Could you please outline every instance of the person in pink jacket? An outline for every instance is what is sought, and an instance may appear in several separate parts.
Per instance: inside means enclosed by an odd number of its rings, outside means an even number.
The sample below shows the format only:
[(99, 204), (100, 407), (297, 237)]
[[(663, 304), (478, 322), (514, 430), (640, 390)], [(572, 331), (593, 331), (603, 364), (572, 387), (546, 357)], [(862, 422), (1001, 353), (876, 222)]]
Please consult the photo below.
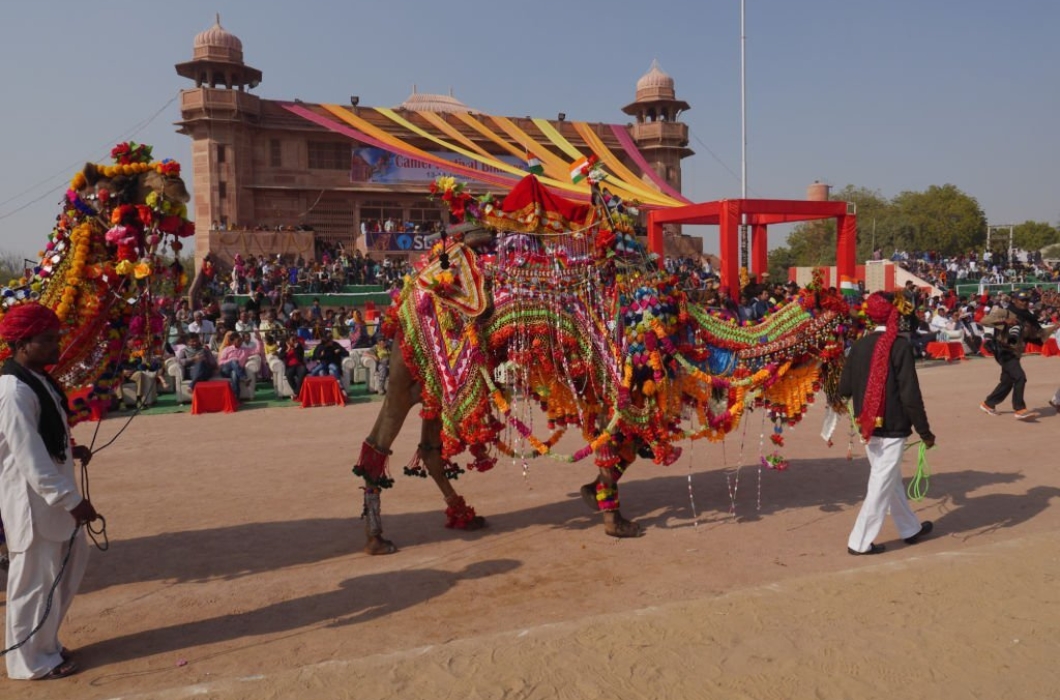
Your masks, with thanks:
[(229, 331), (224, 338), (223, 345), (218, 355), (218, 364), (221, 375), (230, 381), (233, 395), (238, 401), (240, 393), (240, 382), (247, 377), (245, 367), (248, 359), (256, 353), (255, 349), (244, 346), (242, 335), (234, 331)]

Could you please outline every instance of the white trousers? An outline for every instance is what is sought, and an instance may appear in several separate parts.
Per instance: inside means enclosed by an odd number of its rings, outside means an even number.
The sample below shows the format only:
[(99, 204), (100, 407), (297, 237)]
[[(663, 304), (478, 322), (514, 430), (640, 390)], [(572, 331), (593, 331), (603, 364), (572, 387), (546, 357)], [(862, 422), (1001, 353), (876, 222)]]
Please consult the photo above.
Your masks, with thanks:
[(888, 512), (892, 516), (901, 538), (908, 538), (919, 532), (921, 524), (909, 506), (901, 476), (901, 463), (905, 438), (883, 438), (873, 436), (866, 445), (866, 451), (871, 470), (869, 478), (866, 496), (848, 541), (848, 547), (857, 552), (867, 552), (879, 533)]
[[(11, 552), (7, 583), (5, 649), (25, 639), (43, 617), (48, 594), (58, 573), (70, 541), (56, 542), (35, 537), (25, 552)], [(79, 587), (87, 565), (89, 549), (83, 529), (74, 541), (71, 554), (61, 581), (55, 591), (51, 610), (42, 627), (20, 648), (9, 653), (5, 656), (8, 677), (12, 679), (30, 679), (43, 676), (62, 663), (58, 633), (61, 624)]]

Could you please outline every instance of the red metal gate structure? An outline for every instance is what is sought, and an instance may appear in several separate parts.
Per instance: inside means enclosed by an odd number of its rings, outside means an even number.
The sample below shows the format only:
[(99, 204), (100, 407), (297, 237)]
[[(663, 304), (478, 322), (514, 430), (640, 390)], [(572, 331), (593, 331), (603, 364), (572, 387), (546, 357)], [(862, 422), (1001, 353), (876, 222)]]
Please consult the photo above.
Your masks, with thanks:
[(836, 272), (839, 280), (856, 280), (856, 214), (853, 204), (840, 201), (777, 200), (770, 199), (729, 199), (650, 211), (648, 215), (648, 248), (659, 255), (661, 265), (664, 246), (663, 224), (719, 225), (720, 231), (721, 284), (735, 290), (739, 287), (739, 226), (745, 215), (751, 231), (750, 272), (759, 279), (768, 268), (768, 225), (835, 218), (837, 224)]

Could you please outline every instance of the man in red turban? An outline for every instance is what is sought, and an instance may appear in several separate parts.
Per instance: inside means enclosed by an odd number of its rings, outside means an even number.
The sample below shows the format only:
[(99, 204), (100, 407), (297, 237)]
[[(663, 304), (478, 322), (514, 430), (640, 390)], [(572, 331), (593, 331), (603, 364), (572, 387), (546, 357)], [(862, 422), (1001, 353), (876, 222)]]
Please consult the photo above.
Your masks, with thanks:
[(880, 293), (874, 293), (867, 299), (866, 312), (875, 328), (852, 346), (839, 383), (839, 394), (845, 398), (853, 397), (855, 413), (871, 469), (866, 496), (848, 541), (848, 552), (853, 555), (882, 553), (885, 545), (873, 543), (889, 511), (905, 543), (913, 544), (932, 531), (931, 521), (920, 522), (909, 507), (901, 476), (901, 461), (905, 440), (915, 429), (928, 448), (935, 446), (935, 436), (931, 433), (919, 386), (912, 347), (908, 339), (898, 334), (898, 311), (890, 300)]
[(0, 321), (0, 337), (13, 347), (18, 341), (26, 340), (47, 331), (58, 331), (61, 325), (58, 316), (50, 309), (38, 303), (32, 302), (17, 305), (10, 308)]
[[(75, 478), (73, 457), (87, 463), (92, 453), (83, 446), (73, 446), (69, 435), (66, 399), (60, 386), (45, 370), (59, 360), (60, 321), (53, 311), (35, 302), (12, 306), (0, 320), (0, 337), (7, 342), (13, 354), (0, 371), (0, 510), (10, 556), (7, 584), (6, 647), (20, 645), (5, 656), (9, 679), (63, 678), (79, 669), (58, 640), (58, 630), (79, 587), (87, 563), (88, 545), (79, 525), (97, 518), (93, 505), (81, 496)], [(62, 569), (63, 575), (52, 597), (50, 614), (44, 616), (49, 592)]]

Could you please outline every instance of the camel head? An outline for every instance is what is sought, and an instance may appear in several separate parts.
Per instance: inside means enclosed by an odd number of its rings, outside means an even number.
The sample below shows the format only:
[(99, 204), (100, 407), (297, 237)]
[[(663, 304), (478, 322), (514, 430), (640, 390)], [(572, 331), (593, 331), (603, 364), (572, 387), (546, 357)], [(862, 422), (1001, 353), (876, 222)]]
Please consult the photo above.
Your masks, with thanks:
[(82, 172), (85, 184), (78, 194), (93, 194), (98, 197), (113, 198), (117, 204), (137, 204), (145, 202), (149, 194), (155, 193), (165, 201), (186, 203), (191, 199), (183, 180), (178, 174), (166, 174), (158, 169), (153, 168), (127, 174), (107, 171), (118, 170), (122, 166), (101, 166), (87, 162)]

